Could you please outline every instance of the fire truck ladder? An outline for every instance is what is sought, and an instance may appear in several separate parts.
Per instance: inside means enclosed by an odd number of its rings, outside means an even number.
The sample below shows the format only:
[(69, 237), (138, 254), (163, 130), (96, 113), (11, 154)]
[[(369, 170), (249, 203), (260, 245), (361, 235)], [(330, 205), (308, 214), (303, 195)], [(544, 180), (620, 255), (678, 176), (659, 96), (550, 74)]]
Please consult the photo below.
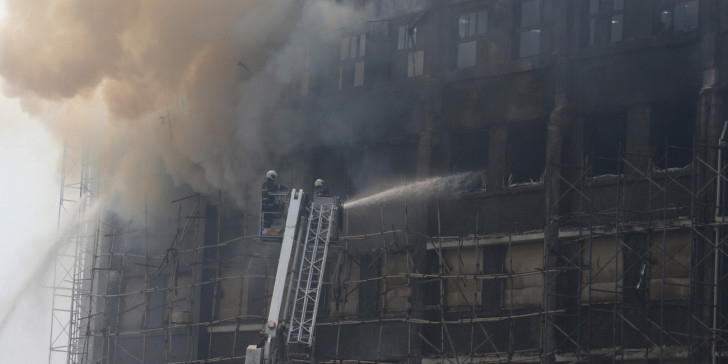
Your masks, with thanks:
[(332, 232), (331, 229), (336, 227), (334, 220), (336, 216), (337, 205), (333, 203), (319, 203), (312, 203), (298, 276), (293, 304), (292, 313), (287, 342), (305, 344), (311, 347), (313, 340), (318, 306), (325, 268), (328, 247)]

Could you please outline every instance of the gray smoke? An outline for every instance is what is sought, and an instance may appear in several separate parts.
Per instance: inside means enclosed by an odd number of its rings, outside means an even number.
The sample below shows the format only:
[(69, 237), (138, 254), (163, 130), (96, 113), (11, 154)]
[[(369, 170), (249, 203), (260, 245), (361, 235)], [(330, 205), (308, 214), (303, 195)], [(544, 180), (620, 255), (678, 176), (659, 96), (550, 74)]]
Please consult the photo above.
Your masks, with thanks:
[(146, 202), (151, 209), (167, 209), (176, 189), (190, 189), (204, 194), (219, 189), (232, 192), (240, 204), (245, 200), (245, 186), (259, 181), (261, 173), (275, 164), (276, 159), (301, 145), (301, 127), (289, 122), (291, 111), (279, 107), (285, 94), (298, 90), (301, 63), (307, 44), (358, 20), (357, 15), (330, 1), (248, 0), (222, 0), (207, 2), (193, 0), (147, 1), (141, 0), (80, 2), (73, 0), (7, 0), (7, 16), (0, 28), (0, 74), (5, 95), (20, 98), (24, 108), (45, 123), (61, 139), (68, 134), (86, 130), (99, 148), (103, 200), (116, 211), (126, 215), (140, 215)]

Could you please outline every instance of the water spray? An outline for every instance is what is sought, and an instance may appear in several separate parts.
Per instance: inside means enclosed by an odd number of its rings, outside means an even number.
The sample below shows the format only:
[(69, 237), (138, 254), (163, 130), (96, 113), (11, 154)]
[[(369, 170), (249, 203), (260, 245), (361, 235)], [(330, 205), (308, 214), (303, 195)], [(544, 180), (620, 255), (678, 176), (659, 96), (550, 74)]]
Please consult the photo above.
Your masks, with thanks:
[(346, 202), (343, 206), (345, 209), (349, 209), (366, 206), (400, 198), (417, 198), (455, 194), (464, 192), (469, 189), (472, 185), (476, 184), (482, 187), (484, 185), (480, 173), (476, 172), (464, 172), (453, 175), (434, 177), (428, 179), (399, 186), (377, 193)]

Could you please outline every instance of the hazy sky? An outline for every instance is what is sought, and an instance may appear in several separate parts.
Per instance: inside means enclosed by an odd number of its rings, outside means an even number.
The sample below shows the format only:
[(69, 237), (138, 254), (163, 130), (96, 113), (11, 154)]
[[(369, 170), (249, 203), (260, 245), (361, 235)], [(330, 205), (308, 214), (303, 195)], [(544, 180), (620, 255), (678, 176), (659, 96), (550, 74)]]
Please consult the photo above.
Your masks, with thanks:
[[(17, 99), (8, 99), (0, 91), (0, 182), (0, 186), (5, 204), (0, 213), (0, 231), (3, 231), (2, 250), (0, 257), (0, 276), (2, 291), (0, 295), (0, 318), (9, 317), (0, 331), (0, 350), (2, 362), (12, 362), (43, 363), (48, 361), (51, 292), (38, 281), (29, 282), (28, 272), (45, 263), (38, 257), (44, 255), (55, 233), (55, 217), (57, 213), (59, 186), (57, 175), (60, 146), (45, 129), (41, 123), (30, 118), (27, 113), (23, 112)], [(0, 23), (5, 15), (4, 0), (0, 0)]]
[[(51, 317), (47, 306), (52, 293), (47, 289), (39, 289), (40, 281), (29, 282), (28, 274), (41, 265), (55, 234), (55, 224), (58, 206), (59, 184), (57, 175), (60, 147), (40, 123), (28, 117), (21, 109), (18, 101), (0, 95), (0, 168), (3, 176), (0, 180), (0, 190), (4, 195), (5, 206), (0, 213), (0, 229), (3, 233), (2, 252), (0, 256), (0, 272), (2, 292), (0, 296), (0, 319), (9, 314), (16, 305), (5, 327), (0, 328), (0, 350), (3, 354), (3, 361), (13, 358), (7, 362), (22, 362), (37, 363), (46, 361), (49, 338), (48, 327)], [(15, 301), (18, 296), (26, 286), (30, 295)], [(33, 350), (26, 351), (28, 345), (32, 345)], [(29, 360), (28, 354), (38, 360)]]

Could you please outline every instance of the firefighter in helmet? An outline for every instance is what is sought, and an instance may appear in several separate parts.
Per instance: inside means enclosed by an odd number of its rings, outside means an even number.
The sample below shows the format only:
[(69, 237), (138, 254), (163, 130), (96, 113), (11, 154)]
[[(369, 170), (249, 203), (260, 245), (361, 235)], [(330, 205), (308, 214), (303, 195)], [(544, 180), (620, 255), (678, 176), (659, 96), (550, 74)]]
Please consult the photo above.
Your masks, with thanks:
[[(269, 170), (266, 174), (266, 179), (262, 186), (262, 212), (267, 213), (282, 213), (284, 205), (277, 201), (275, 195), (287, 191), (286, 187), (277, 183), (278, 173), (274, 170)], [(269, 223), (270, 218), (274, 217), (270, 214), (266, 214), (265, 217), (266, 223)]]
[(328, 197), (329, 195), (329, 189), (324, 180), (322, 179), (317, 179), (314, 184), (314, 197)]

